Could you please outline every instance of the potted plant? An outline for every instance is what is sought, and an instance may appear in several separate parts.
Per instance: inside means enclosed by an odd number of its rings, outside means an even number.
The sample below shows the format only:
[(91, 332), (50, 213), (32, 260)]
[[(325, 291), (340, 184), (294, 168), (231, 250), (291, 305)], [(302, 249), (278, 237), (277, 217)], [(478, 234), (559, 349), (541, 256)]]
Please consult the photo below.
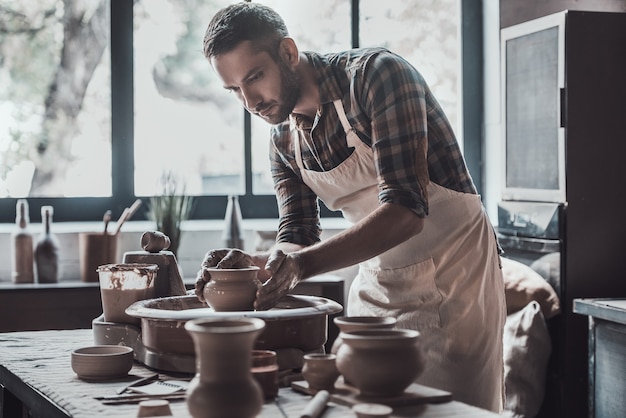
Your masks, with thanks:
[(148, 218), (156, 223), (156, 229), (169, 237), (171, 242), (169, 250), (176, 254), (180, 243), (182, 233), (181, 226), (182, 222), (188, 219), (192, 209), (193, 203), (193, 197), (185, 194), (185, 186), (179, 182), (171, 172), (165, 172), (159, 180), (160, 194), (149, 198)]

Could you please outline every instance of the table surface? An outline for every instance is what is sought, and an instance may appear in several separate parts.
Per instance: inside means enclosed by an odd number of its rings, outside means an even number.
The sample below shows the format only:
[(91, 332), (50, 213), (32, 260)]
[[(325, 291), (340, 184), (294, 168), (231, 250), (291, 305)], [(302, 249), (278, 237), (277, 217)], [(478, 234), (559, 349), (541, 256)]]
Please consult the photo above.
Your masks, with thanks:
[[(138, 409), (138, 404), (106, 405), (93, 398), (99, 396), (114, 395), (116, 390), (125, 384), (138, 378), (148, 376), (155, 372), (136, 361), (127, 377), (111, 381), (97, 382), (88, 382), (80, 380), (71, 369), (71, 350), (93, 344), (93, 334), (91, 329), (77, 330), (22, 332), (0, 333), (0, 384), (35, 412), (34, 416), (99, 417), (136, 417)], [(452, 417), (483, 418), (498, 417), (499, 415), (458, 402), (453, 401), (444, 403), (395, 407), (393, 417)], [(267, 401), (258, 418), (298, 418), (311, 397), (282, 387), (276, 401)], [(348, 407), (330, 402), (320, 418), (335, 418), (356, 417)], [(174, 417), (190, 417), (184, 400), (180, 401), (169, 401)], [(162, 380), (179, 377), (167, 373), (159, 372)]]

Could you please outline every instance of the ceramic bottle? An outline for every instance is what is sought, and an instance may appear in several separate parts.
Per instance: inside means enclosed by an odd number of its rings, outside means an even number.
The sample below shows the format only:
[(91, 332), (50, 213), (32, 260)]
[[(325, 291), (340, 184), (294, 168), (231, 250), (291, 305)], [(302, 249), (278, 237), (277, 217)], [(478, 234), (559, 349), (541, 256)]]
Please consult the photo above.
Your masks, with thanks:
[(57, 238), (51, 230), (52, 226), (53, 210), (53, 206), (42, 206), (41, 211), (43, 231), (36, 243), (34, 254), (35, 263), (37, 268), (37, 281), (40, 283), (54, 283), (58, 281), (59, 271), (59, 243)]
[(224, 228), (222, 236), (223, 241), (226, 248), (244, 249), (244, 244), (242, 222), (242, 216), (238, 196), (234, 195), (229, 195), (224, 220)]
[(33, 243), (33, 238), (29, 228), (29, 209), (27, 199), (19, 199), (16, 204), (16, 223), (15, 228), (11, 235), (11, 274), (13, 283), (34, 283), (34, 266)]
[(190, 383), (187, 392), (187, 405), (189, 413), (195, 418), (222, 418), (226, 417), (253, 418), (260, 412), (264, 401), (263, 391), (252, 374), (252, 352), (255, 340), (265, 327), (265, 322), (258, 318), (215, 318), (202, 318), (186, 321), (185, 326), (193, 341), (196, 358), (196, 374)]

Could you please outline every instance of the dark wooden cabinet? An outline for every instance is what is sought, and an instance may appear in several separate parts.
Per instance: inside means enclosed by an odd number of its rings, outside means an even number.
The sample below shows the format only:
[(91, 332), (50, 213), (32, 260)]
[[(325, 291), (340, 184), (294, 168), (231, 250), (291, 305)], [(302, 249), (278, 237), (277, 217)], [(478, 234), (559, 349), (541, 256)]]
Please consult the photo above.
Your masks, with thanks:
[[(519, 203), (554, 205), (558, 208), (558, 230), (555, 239), (559, 242), (560, 263), (558, 282), (563, 313), (549, 321), (553, 344), (546, 398), (540, 417), (559, 418), (587, 417), (588, 405), (587, 348), (587, 320), (573, 312), (574, 298), (611, 298), (626, 297), (626, 282), (621, 276), (626, 248), (625, 195), (626, 126), (626, 13), (565, 11), (502, 29), (503, 36), (512, 31), (522, 34), (556, 35), (535, 38), (549, 41), (537, 43), (531, 40), (522, 43), (527, 49), (513, 67), (513, 75), (528, 83), (526, 87), (513, 86), (519, 100), (515, 105), (515, 117), (522, 115), (513, 126), (508, 124), (508, 115), (503, 111), (504, 124), (503, 141), (508, 141), (506, 128), (517, 128), (517, 137), (526, 143), (517, 144), (516, 153), (526, 153), (527, 159), (517, 166), (523, 172), (516, 178), (521, 187), (502, 199)], [(529, 178), (539, 181), (545, 179), (536, 172), (545, 169), (558, 180), (541, 187), (555, 192), (525, 194), (535, 183), (525, 183), (524, 169)], [(513, 224), (541, 225), (542, 219), (529, 212), (529, 217), (509, 216)], [(542, 135), (555, 144), (545, 152), (552, 152), (555, 158), (544, 159)], [(545, 65), (527, 66), (538, 71), (528, 74), (520, 70), (527, 62), (549, 62)], [(554, 55), (558, 60), (558, 74), (551, 73), (546, 83), (544, 70), (554, 68)], [(539, 161), (553, 161), (554, 166), (539, 167)], [(503, 72), (503, 88), (506, 92), (508, 74)], [(537, 91), (535, 82), (545, 82)], [(553, 49), (545, 48), (547, 42)]]
[(589, 417), (594, 418), (626, 417), (626, 356), (626, 299), (613, 300), (609, 299), (579, 299), (574, 302), (574, 312), (588, 316), (589, 331), (588, 342), (589, 352), (588, 363), (589, 385)]

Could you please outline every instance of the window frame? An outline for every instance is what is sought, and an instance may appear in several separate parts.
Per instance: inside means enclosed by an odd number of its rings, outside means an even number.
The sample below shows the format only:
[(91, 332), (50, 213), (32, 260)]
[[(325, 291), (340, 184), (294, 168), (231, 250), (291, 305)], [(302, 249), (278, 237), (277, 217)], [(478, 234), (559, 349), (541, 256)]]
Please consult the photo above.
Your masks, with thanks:
[[(112, 197), (88, 197), (54, 198), (28, 197), (31, 221), (40, 221), (39, 206), (50, 205), (55, 207), (55, 222), (99, 221), (106, 210), (112, 210), (115, 216), (135, 201), (134, 188), (134, 145), (133, 48), (133, 0), (110, 0), (111, 99), (112, 125)], [(482, 133), (483, 115), (483, 79), (482, 1), (469, 2), (460, 1), (461, 19), (460, 25), (461, 53), (462, 126), (463, 148), (467, 164), (480, 193), (483, 188), (483, 137)], [(251, 115), (242, 108), (244, 114), (245, 194), (239, 197), (243, 218), (278, 218), (278, 212), (275, 195), (252, 195), (251, 119)], [(196, 196), (191, 219), (222, 219), (225, 212), (227, 196)], [(351, 15), (352, 48), (359, 47), (359, 0), (351, 0)], [(0, 198), (0, 222), (14, 222), (16, 198)], [(135, 220), (147, 220), (147, 205), (143, 204), (134, 216)], [(341, 213), (329, 211), (321, 203), (322, 217), (337, 217)]]

